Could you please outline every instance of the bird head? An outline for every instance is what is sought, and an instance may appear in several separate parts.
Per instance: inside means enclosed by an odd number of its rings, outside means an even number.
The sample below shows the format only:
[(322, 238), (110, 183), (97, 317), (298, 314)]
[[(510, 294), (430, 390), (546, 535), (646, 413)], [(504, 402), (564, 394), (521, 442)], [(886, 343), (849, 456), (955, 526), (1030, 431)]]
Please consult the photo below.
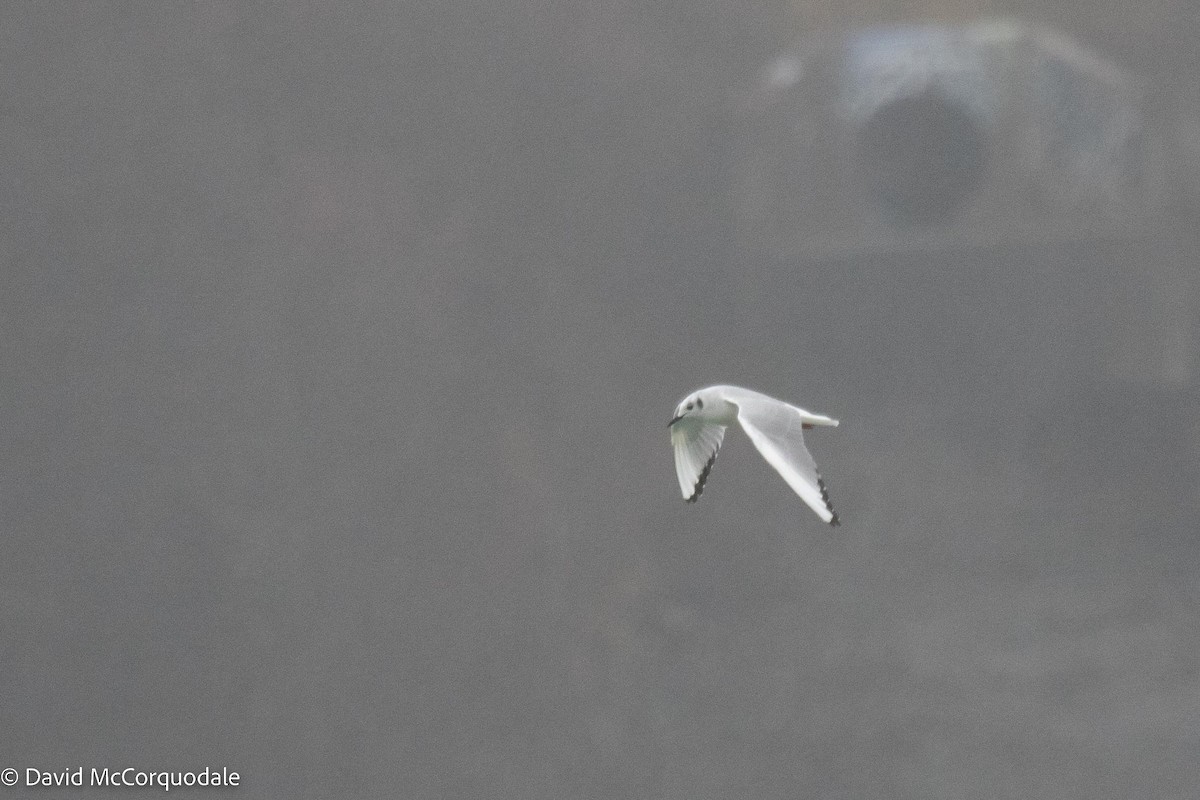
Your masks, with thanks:
[(669, 428), (681, 420), (690, 417), (703, 415), (704, 405), (704, 399), (701, 392), (696, 392), (689, 395), (681, 401), (675, 410), (672, 418), (669, 423)]

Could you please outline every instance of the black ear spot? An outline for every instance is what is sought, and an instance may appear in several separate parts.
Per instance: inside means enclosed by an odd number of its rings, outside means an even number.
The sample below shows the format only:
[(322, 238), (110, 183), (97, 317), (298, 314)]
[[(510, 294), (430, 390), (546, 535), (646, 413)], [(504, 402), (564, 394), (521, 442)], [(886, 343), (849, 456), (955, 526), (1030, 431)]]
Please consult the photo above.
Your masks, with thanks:
[(703, 403), (702, 399), (698, 398), (697, 397), (696, 403), (698, 408), (703, 408)]

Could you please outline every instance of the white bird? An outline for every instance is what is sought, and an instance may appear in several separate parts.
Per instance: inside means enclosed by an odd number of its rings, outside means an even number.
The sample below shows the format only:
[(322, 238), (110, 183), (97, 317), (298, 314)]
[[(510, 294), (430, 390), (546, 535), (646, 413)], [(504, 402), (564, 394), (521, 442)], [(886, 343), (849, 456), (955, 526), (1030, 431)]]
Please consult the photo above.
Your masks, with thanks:
[(840, 521), (830, 502), (827, 489), (813, 459), (804, 444), (802, 431), (818, 426), (838, 426), (838, 420), (813, 413), (752, 390), (730, 385), (715, 385), (692, 392), (679, 403), (669, 424), (674, 452), (677, 475), (683, 498), (693, 503), (700, 497), (722, 442), (726, 427), (735, 421), (739, 423), (766, 461), (775, 468), (794, 491), (826, 522), (833, 526), (839, 525)]

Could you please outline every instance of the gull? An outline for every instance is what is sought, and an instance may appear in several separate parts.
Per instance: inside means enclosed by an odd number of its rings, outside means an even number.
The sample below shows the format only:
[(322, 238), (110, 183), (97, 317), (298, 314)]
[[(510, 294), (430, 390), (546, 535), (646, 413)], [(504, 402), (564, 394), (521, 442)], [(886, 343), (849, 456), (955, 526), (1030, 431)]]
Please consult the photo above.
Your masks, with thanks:
[(726, 428), (736, 420), (764, 458), (821, 519), (833, 526), (840, 525), (840, 521), (830, 502), (827, 489), (804, 442), (802, 431), (818, 426), (838, 426), (838, 420), (811, 412), (749, 389), (730, 385), (715, 385), (692, 392), (679, 403), (669, 424), (678, 480), (683, 497), (688, 502), (696, 502), (701, 495), (723, 440)]

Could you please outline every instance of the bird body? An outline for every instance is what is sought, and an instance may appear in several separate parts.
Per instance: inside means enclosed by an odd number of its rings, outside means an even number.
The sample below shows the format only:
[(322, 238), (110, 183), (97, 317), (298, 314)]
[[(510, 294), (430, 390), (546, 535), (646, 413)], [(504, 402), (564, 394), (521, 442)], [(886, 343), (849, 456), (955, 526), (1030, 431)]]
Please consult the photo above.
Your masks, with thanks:
[(679, 403), (669, 424), (674, 452), (677, 475), (683, 497), (690, 503), (699, 499), (723, 440), (725, 429), (735, 422), (739, 423), (765, 460), (774, 467), (794, 491), (827, 523), (836, 526), (840, 521), (829, 500), (827, 489), (803, 440), (803, 431), (818, 426), (838, 426), (838, 420), (806, 410), (752, 390), (730, 385), (715, 385), (692, 392)]

